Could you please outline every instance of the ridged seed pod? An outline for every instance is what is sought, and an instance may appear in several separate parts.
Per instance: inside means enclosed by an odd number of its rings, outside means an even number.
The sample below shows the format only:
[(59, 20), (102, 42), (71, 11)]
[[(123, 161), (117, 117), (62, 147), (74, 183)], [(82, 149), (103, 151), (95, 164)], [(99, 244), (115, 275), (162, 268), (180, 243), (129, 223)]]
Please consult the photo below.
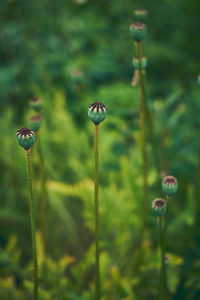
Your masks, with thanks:
[(152, 203), (152, 212), (154, 216), (161, 216), (165, 214), (167, 210), (167, 204), (165, 200), (161, 198), (159, 198), (155, 199)]
[(88, 112), (88, 116), (93, 123), (97, 125), (103, 121), (106, 118), (107, 114), (107, 107), (103, 104), (100, 102), (96, 102), (94, 103), (89, 105)]
[(143, 41), (147, 34), (147, 28), (145, 24), (144, 23), (136, 22), (137, 23), (133, 23), (129, 28), (131, 37), (135, 40), (133, 41), (139, 42)]
[(144, 22), (147, 16), (148, 12), (146, 9), (142, 8), (138, 8), (134, 10), (133, 13), (133, 14), (135, 21), (142, 22)]
[(162, 182), (162, 189), (165, 194), (169, 196), (173, 196), (176, 192), (178, 188), (178, 182), (176, 178), (172, 176), (165, 176)]
[(30, 128), (35, 131), (38, 131), (40, 128), (42, 124), (42, 120), (40, 115), (38, 114), (33, 116), (30, 118)]
[(16, 132), (17, 140), (20, 146), (22, 146), (25, 150), (29, 150), (31, 148), (35, 141), (35, 135), (34, 131), (28, 128), (25, 127), (21, 129)]
[(42, 107), (43, 107), (43, 103), (41, 99), (36, 97), (33, 97), (30, 101), (30, 105), (33, 109), (37, 111), (41, 111)]

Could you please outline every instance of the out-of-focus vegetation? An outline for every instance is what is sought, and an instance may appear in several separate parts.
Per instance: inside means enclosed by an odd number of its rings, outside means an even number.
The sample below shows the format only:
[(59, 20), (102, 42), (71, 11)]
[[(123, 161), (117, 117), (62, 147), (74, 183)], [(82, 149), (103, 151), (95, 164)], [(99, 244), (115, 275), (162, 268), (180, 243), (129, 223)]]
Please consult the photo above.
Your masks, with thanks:
[[(163, 192), (157, 188), (157, 178), (151, 151), (151, 143), (148, 144), (149, 164), (149, 181), (150, 191), (148, 229), (144, 242), (144, 256), (139, 269), (134, 270), (134, 261), (140, 238), (142, 185), (139, 110), (139, 89), (130, 85), (133, 73), (132, 60), (134, 47), (129, 34), (129, 25), (133, 22), (132, 11), (141, 3), (129, 0), (73, 1), (28, 1), (6, 0), (0, 3), (0, 117), (0, 171), (0, 300), (29, 300), (32, 293), (32, 257), (28, 199), (26, 180), (24, 151), (18, 146), (15, 136), (16, 130), (29, 124), (28, 120), (33, 113), (29, 106), (29, 99), (34, 96), (42, 97), (44, 103), (41, 139), (45, 162), (49, 202), (48, 207), (47, 248), (44, 252), (41, 234), (37, 233), (40, 270), (40, 300), (94, 300), (94, 216), (93, 193), (93, 127), (87, 116), (87, 104), (100, 100), (109, 107), (108, 117), (100, 129), (100, 224), (102, 300), (156, 299), (160, 262), (157, 233), (156, 220), (151, 214), (151, 201)], [(176, 176), (179, 181), (179, 190), (172, 204), (167, 235), (167, 248), (170, 258), (167, 268), (169, 299), (195, 300), (200, 298), (200, 253), (199, 192), (196, 188), (197, 177), (198, 133), (200, 105), (199, 101), (200, 91), (196, 81), (199, 69), (200, 42), (199, 38), (200, 26), (199, 19), (200, 1), (149, 1), (143, 0), (142, 4), (149, 12), (147, 21), (148, 36), (145, 42), (145, 52), (148, 59), (147, 77), (148, 81), (148, 93), (158, 140), (163, 172)], [(34, 164), (34, 188), (37, 207), (41, 204), (41, 193), (38, 172), (37, 142), (33, 148)], [(78, 69), (83, 70), (83, 80), (80, 85), (74, 80), (73, 71)]]

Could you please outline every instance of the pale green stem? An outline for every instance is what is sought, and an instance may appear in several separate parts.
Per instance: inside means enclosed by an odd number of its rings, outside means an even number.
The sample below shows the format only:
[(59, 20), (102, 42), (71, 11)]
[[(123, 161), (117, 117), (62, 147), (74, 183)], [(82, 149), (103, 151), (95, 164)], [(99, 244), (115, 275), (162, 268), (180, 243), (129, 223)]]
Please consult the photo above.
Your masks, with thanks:
[(27, 150), (25, 150), (26, 156), (26, 162), (27, 178), (29, 195), (30, 215), (31, 226), (32, 238), (32, 243), (33, 257), (34, 277), (34, 293), (33, 298), (34, 300), (38, 300), (38, 271), (37, 254), (36, 237), (35, 218), (35, 207), (33, 198), (32, 183), (31, 164), (31, 149)]
[(41, 186), (42, 196), (39, 203), (40, 210), (39, 219), (39, 226), (41, 230), (42, 236), (43, 237), (44, 249), (48, 248), (47, 247), (46, 227), (47, 219), (47, 210), (48, 198), (46, 186), (46, 180), (44, 166), (44, 162), (42, 149), (41, 145), (40, 134), (38, 130), (37, 135), (38, 152), (39, 160), (39, 166), (40, 178)]
[(94, 192), (95, 218), (95, 248), (96, 246), (95, 253), (95, 268), (96, 268), (95, 272), (95, 276), (96, 290), (95, 299), (98, 300), (100, 299), (100, 274), (99, 255), (99, 209), (98, 190), (99, 181), (98, 178), (98, 126), (99, 125), (95, 124), (94, 145), (94, 165), (95, 163), (94, 170), (94, 176), (95, 188)]

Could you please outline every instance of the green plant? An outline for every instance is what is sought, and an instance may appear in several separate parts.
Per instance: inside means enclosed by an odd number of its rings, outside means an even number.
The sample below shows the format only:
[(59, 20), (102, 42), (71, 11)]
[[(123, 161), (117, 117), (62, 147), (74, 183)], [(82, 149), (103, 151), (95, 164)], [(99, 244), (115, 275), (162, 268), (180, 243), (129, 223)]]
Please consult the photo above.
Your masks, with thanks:
[(26, 168), (27, 174), (28, 190), (29, 194), (30, 216), (31, 223), (32, 241), (33, 254), (34, 274), (34, 294), (33, 296), (34, 300), (38, 300), (38, 272), (37, 251), (36, 239), (35, 212), (35, 206), (33, 197), (32, 182), (31, 161), (31, 148), (33, 145), (35, 141), (35, 135), (33, 131), (27, 128), (23, 128), (19, 130), (16, 132), (18, 143), (24, 148), (26, 155)]
[(90, 105), (89, 106), (88, 111), (88, 115), (91, 121), (93, 121), (95, 129), (94, 138), (94, 185), (95, 183), (94, 192), (95, 214), (95, 238), (96, 252), (95, 256), (96, 260), (96, 292), (95, 299), (98, 300), (100, 299), (101, 292), (100, 281), (100, 273), (99, 252), (99, 204), (98, 191), (99, 187), (98, 168), (98, 127), (101, 122), (106, 118), (107, 112), (107, 107), (103, 104), (99, 102), (96, 102)]

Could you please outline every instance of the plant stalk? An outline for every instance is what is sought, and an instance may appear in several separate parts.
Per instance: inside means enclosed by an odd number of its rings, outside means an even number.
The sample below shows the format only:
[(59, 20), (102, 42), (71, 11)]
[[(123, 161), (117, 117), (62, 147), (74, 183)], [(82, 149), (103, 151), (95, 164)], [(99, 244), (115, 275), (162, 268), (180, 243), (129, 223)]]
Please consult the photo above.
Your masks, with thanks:
[(141, 63), (142, 55), (142, 42), (138, 43), (136, 43), (137, 55), (138, 55), (139, 63), (139, 74), (140, 74), (139, 78), (140, 98), (140, 120), (142, 136), (142, 148), (143, 168), (143, 212), (142, 223), (141, 240), (143, 240), (143, 236), (146, 228), (147, 219), (148, 199), (148, 177), (147, 179), (148, 173), (148, 167), (147, 146), (147, 124), (145, 102), (146, 97), (146, 93), (144, 81), (144, 77), (142, 73), (142, 61)]
[(160, 154), (158, 148), (156, 136), (155, 131), (154, 124), (151, 112), (149, 107), (148, 102), (146, 87), (146, 72), (143, 72), (142, 68), (141, 61), (143, 54), (143, 44), (141, 41), (140, 43), (136, 43), (137, 57), (138, 55), (139, 63), (140, 81), (142, 82), (144, 98), (144, 108), (146, 116), (146, 121), (150, 138), (152, 147), (152, 153), (154, 161), (155, 166), (157, 171), (158, 177), (159, 179), (161, 172), (161, 167)]
[(32, 182), (31, 163), (31, 149), (27, 150), (25, 150), (26, 154), (26, 163), (27, 177), (29, 196), (30, 216), (31, 225), (32, 239), (33, 262), (34, 270), (34, 291), (33, 298), (34, 300), (38, 300), (38, 271), (37, 252), (36, 238), (35, 215), (35, 209), (33, 197)]
[(41, 145), (40, 134), (38, 130), (37, 135), (38, 152), (39, 160), (39, 167), (40, 179), (41, 185), (42, 197), (41, 201), (39, 201), (40, 214), (39, 215), (39, 228), (41, 229), (42, 237), (43, 237), (44, 249), (48, 248), (47, 247), (47, 236), (46, 232), (47, 214), (47, 210), (48, 198), (46, 186), (46, 180), (44, 166), (44, 162), (42, 149)]
[(100, 299), (100, 274), (99, 255), (99, 208), (98, 189), (99, 182), (98, 173), (98, 126), (99, 125), (95, 124), (94, 145), (94, 179), (95, 187), (94, 191), (95, 217), (95, 252), (95, 278), (96, 290), (95, 299), (98, 300)]
[(166, 276), (165, 259), (165, 235), (164, 231), (162, 227), (162, 218), (160, 215), (158, 218), (159, 236), (160, 249), (161, 257), (161, 262), (160, 275), (159, 292), (159, 299), (161, 300), (165, 300), (166, 298)]

